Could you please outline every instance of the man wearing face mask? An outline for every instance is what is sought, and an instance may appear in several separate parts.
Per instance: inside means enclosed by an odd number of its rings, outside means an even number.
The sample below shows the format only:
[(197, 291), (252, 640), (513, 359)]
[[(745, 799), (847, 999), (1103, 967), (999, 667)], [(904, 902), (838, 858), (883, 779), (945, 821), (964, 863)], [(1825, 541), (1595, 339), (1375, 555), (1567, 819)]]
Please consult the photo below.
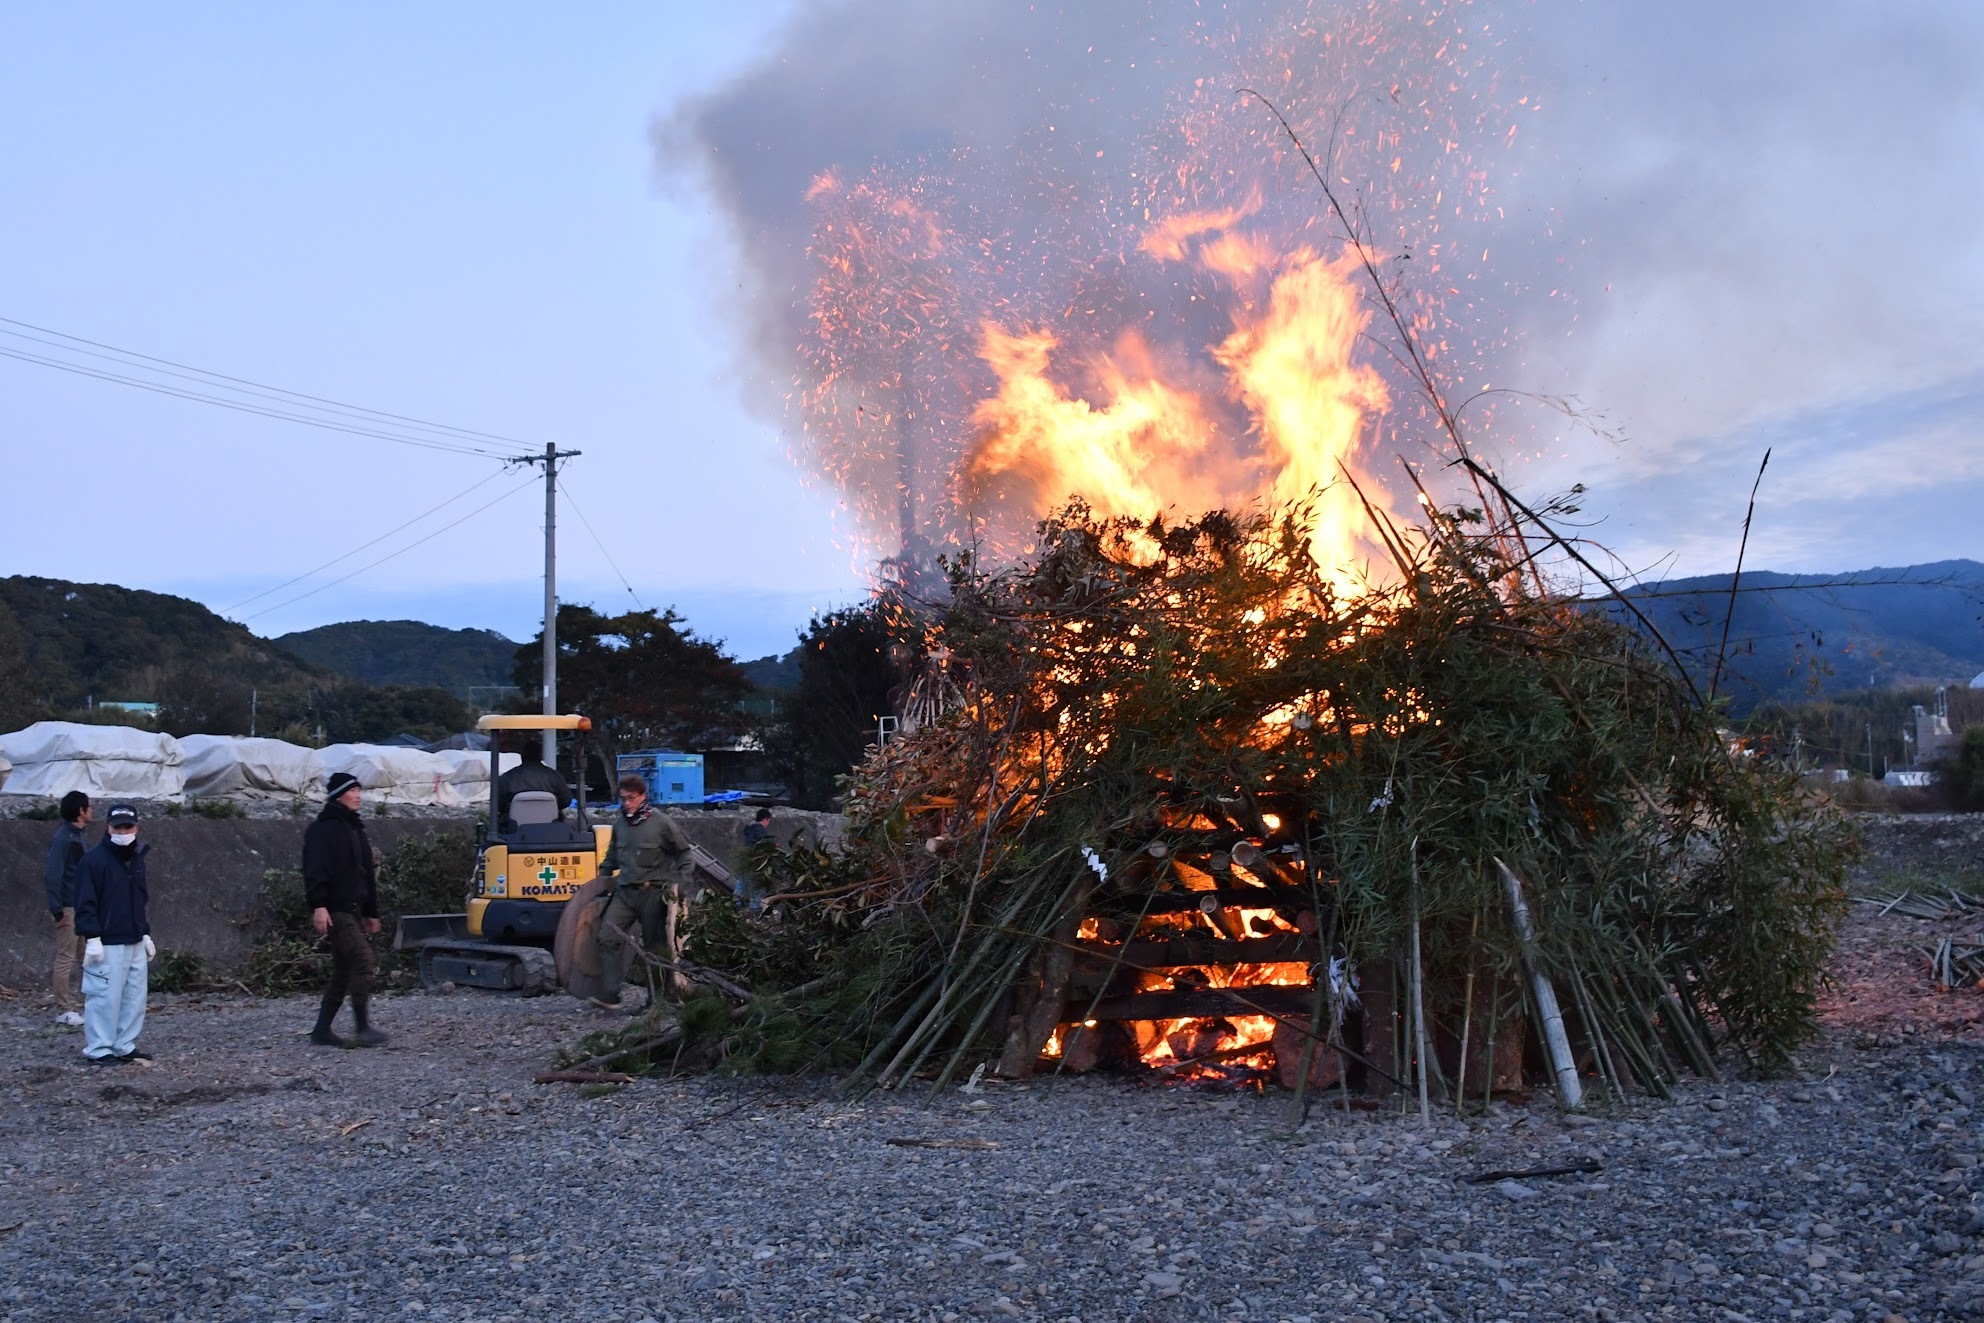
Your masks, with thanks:
[[(334, 967), (309, 1039), (315, 1045), (332, 1047), (380, 1045), (388, 1036), (369, 1025), (369, 997), (376, 959), (367, 937), (380, 931), (373, 852), (358, 810), (362, 795), (360, 783), (350, 773), (338, 772), (328, 780), (326, 806), (305, 833), (301, 864), (315, 932), (329, 938)], [(332, 1024), (348, 994), (351, 1002), (354, 1028), (349, 1038), (337, 1035)]]
[(155, 954), (147, 913), (146, 856), (150, 847), (139, 843), (136, 809), (121, 803), (108, 810), (106, 839), (85, 854), (77, 869), (74, 922), (76, 935), (85, 939), (83, 989), (86, 1058), (106, 1065), (150, 1060), (136, 1045), (145, 1022), (149, 961)]

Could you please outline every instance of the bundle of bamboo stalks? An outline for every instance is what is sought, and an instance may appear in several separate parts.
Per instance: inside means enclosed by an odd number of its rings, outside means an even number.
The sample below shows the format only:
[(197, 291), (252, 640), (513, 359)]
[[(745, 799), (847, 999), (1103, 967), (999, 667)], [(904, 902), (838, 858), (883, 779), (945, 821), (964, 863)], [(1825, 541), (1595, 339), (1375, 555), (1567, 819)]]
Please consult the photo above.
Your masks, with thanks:
[[(1007, 572), (954, 567), (949, 598), (923, 615), (927, 646), (944, 648), (957, 704), (870, 758), (847, 782), (848, 847), (794, 867), (764, 924), (712, 909), (696, 922), (690, 954), (758, 994), (713, 1024), (704, 1055), (739, 1068), (841, 1067), (864, 1085), (945, 1084), (987, 1060), (1012, 1073), (1097, 1061), (1082, 1032), (1219, 1010), (1266, 1014), (1279, 1041), (1281, 1079), (1413, 1083), (1429, 1101), (1520, 1084), (1525, 1049), (1568, 1103), (1587, 1089), (1664, 1094), (1682, 1071), (1710, 1074), (1724, 1045), (1758, 1068), (1776, 1066), (1814, 1027), (1814, 994), (1832, 939), (1852, 835), (1788, 775), (1732, 756), (1705, 710), (1648, 640), (1613, 620), (1538, 592), (1504, 538), (1475, 535), (1463, 511), (1385, 534), (1400, 572), (1392, 582), (1344, 591), (1310, 557), (1306, 510), (1245, 518), (1215, 513), (1186, 524), (1095, 520), (1078, 506), (1043, 525), (1036, 558)], [(1234, 971), (1264, 963), (1300, 971), (1292, 987), (1251, 988)], [(1236, 1056), (1246, 1044), (1187, 1034), (1175, 1048)], [(1186, 959), (1191, 940), (1213, 944), (1202, 962)]]

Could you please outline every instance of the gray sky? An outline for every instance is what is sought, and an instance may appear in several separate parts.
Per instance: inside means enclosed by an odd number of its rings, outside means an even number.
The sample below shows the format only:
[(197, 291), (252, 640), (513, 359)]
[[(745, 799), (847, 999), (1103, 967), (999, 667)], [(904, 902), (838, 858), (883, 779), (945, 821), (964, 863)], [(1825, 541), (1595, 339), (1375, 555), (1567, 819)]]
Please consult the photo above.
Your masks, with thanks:
[[(625, 5), (312, 10), (207, 4), (153, 10), (14, 6), (0, 12), (1, 316), (296, 391), (585, 453), (568, 471), (568, 490), (644, 604), (673, 605), (746, 657), (784, 648), (810, 610), (857, 598), (864, 580), (836, 494), (806, 480), (780, 434), (792, 380), (774, 342), (807, 223), (794, 186), (828, 164), (859, 172), (973, 140), (983, 148), (1026, 139), (1049, 109), (1105, 139), (1143, 137), (1194, 62), (1247, 78), (1245, 51), (1186, 41), (1168, 2), (1125, 22), (1065, 21), (1004, 4), (913, 22), (928, 7), (878, 0), (828, 6), (748, 2), (718, 7)], [(1533, 97), (1516, 144), (1491, 154), (1502, 217), (1483, 270), (1494, 320), (1517, 334), (1477, 366), (1497, 383), (1575, 396), (1621, 438), (1600, 439), (1543, 410), (1503, 410), (1487, 443), (1530, 492), (1586, 482), (1597, 535), (1631, 564), (1699, 574), (1727, 568), (1756, 460), (1776, 446), (1751, 547), (1752, 566), (1817, 571), (1984, 555), (1975, 512), (1984, 502), (1984, 231), (1977, 219), (1984, 137), (1984, 8), (1971, 4), (1580, 5), (1552, 1), (1465, 9), (1500, 97)], [(288, 590), (269, 591), (491, 477), (495, 463), (241, 415), (0, 357), (0, 425), (14, 497), (0, 531), (0, 570), (159, 588), (229, 609), (264, 634), (356, 617), (410, 617), (526, 635), (535, 627), (541, 500), (528, 489), (448, 531), (435, 531), (527, 477), (501, 474), (440, 513)], [(608, 607), (630, 596), (568, 506), (563, 595)], [(761, 160), (682, 170), (711, 141), (760, 143)], [(423, 546), (292, 604), (285, 601), (431, 532)], [(3, 335), (0, 350), (54, 351)]]

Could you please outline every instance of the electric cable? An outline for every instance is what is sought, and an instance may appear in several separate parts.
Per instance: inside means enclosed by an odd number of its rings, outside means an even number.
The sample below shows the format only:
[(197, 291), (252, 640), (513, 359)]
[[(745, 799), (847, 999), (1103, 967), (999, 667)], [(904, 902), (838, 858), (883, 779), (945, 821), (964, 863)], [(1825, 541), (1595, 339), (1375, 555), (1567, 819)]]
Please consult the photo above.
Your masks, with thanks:
[(490, 501), (415, 541), (342, 576), (289, 599), (241, 618), (242, 624), (301, 601), (329, 588), (353, 578), (412, 550), (498, 504), (509, 497), (537, 484), (538, 479), (534, 475), (523, 483), (500, 494)]
[(421, 438), (298, 415), (123, 376), (83, 365), (64, 363), (59, 360), (0, 346), (0, 356), (183, 399), (209, 404), (253, 415), (288, 421), (336, 432), (379, 439), (427, 449), (494, 459), (507, 463), (521, 462), (529, 457), (495, 451), (487, 448), (453, 443), (437, 438)]
[(370, 548), (462, 499), (501, 476), (504, 470), (498, 469), (490, 473), (467, 489), (424, 511), (403, 523), (335, 558), (262, 592), (224, 608), (219, 614), (227, 616), (242, 607), (253, 603), (312, 577)]
[[(193, 373), (209, 378), (334, 408), (470, 438), (533, 449), (532, 443), (505, 436), (433, 422), (290, 390), (145, 354), (0, 315), (0, 324), (19, 327), (116, 355)], [(52, 343), (13, 331), (0, 332), (45, 344)], [(108, 357), (104, 353), (92, 357)]]
[(599, 549), (640, 610), (648, 610), (592, 526), (581, 508), (562, 481), (558, 481), (557, 490), (564, 495)]
[[(327, 414), (349, 418), (372, 427), (382, 426), (366, 415), (378, 412), (361, 407), (330, 404), (303, 406), (294, 405), (279, 388), (253, 389), (246, 387), (216, 386), (196, 369), (184, 372), (136, 365), (110, 354), (72, 347), (56, 341), (0, 328), (0, 335), (8, 335), (65, 352), (104, 360), (115, 365), (188, 381), (200, 386), (233, 391), (241, 395), (265, 399), (282, 406), (316, 408)], [(429, 432), (441, 433), (436, 439), (456, 444), (456, 438), (445, 434), (455, 430), (444, 425), (416, 423), (410, 425)], [(39, 361), (51, 365), (61, 361), (44, 357)], [(218, 400), (223, 397), (209, 397)]]

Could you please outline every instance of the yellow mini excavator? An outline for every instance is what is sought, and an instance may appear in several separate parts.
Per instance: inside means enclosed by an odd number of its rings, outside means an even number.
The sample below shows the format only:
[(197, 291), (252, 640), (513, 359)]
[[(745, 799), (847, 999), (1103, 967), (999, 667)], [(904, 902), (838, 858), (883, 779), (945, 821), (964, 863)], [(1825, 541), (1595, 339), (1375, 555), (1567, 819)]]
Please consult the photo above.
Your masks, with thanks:
[[(402, 916), (395, 937), (395, 948), (418, 950), (422, 985), (435, 989), (446, 983), (533, 995), (557, 990), (561, 984), (551, 946), (568, 901), (596, 875), (610, 841), (611, 826), (591, 823), (586, 811), (584, 734), (592, 728), (588, 718), (574, 715), (492, 715), (481, 718), (476, 729), (491, 735), (489, 819), (481, 837), (464, 913)], [(577, 806), (573, 813), (550, 791), (522, 791), (513, 797), (504, 816), (497, 814), (502, 732), (543, 732), (548, 729), (579, 734)]]

